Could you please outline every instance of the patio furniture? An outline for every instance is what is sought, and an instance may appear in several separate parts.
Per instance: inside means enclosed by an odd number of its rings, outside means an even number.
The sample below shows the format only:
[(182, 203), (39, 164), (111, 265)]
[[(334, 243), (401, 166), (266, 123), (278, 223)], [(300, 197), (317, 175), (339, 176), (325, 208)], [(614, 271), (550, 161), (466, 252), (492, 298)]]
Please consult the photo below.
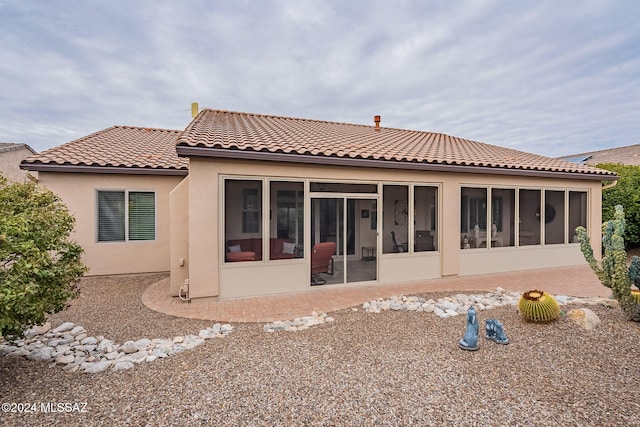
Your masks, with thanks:
[(391, 230), (391, 234), (393, 245), (393, 252), (396, 253), (404, 252), (408, 252), (408, 243), (398, 243), (395, 236), (395, 232)]
[(333, 275), (334, 271), (334, 263), (333, 256), (336, 250), (336, 242), (322, 242), (314, 245), (312, 249), (311, 258), (311, 285), (318, 285), (325, 284), (326, 280), (320, 277), (318, 274), (325, 273)]
[(256, 261), (256, 253), (251, 251), (246, 251), (242, 252), (226, 252), (226, 258), (228, 262), (239, 262), (252, 261)]
[(361, 259), (367, 261), (371, 261), (376, 259), (376, 247), (374, 246), (363, 246), (361, 249)]

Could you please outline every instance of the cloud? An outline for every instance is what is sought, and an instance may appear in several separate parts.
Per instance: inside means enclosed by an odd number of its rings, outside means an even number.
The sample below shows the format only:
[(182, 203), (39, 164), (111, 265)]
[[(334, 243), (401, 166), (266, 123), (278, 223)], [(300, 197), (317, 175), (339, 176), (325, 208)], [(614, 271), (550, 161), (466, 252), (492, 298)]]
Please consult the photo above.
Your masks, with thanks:
[(531, 3), (493, 1), (435, 2), (403, 1), (396, 2), (332, 1), (289, 2), (279, 1), (108, 2), (103, 4), (0, 1), (1, 88), (0, 141), (27, 142), (39, 151), (115, 124), (183, 129), (190, 120), (189, 103), (196, 101), (203, 107), (368, 124), (379, 113), (384, 126), (434, 131), (552, 156), (638, 143), (640, 84), (640, 31), (634, 20), (637, 3), (583, 2), (579, 5), (546, 1)]

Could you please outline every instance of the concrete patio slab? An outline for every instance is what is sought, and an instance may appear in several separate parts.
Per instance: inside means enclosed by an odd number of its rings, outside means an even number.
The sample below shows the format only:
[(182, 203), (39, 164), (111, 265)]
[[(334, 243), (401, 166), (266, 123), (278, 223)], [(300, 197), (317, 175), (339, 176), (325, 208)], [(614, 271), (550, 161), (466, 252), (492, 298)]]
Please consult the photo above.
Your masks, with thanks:
[(499, 287), (509, 291), (524, 291), (538, 288), (553, 295), (563, 295), (579, 297), (607, 297), (611, 294), (610, 290), (602, 285), (588, 265), (460, 277), (451, 277), (417, 282), (379, 285), (330, 285), (310, 287), (308, 291), (302, 292), (245, 298), (219, 299), (215, 297), (192, 299), (189, 304), (169, 294), (169, 278), (158, 282), (146, 289), (141, 300), (149, 309), (174, 316), (223, 322), (272, 322), (278, 320), (287, 320), (309, 315), (312, 311), (327, 313), (360, 305), (367, 301), (398, 295), (415, 295), (423, 293), (450, 291), (457, 292), (492, 291)]

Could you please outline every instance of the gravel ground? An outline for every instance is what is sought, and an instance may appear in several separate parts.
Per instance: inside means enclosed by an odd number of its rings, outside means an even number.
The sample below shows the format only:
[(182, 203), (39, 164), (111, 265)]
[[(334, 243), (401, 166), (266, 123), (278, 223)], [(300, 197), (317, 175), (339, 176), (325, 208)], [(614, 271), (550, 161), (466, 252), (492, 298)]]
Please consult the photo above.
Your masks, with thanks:
[[(513, 306), (477, 313), (482, 326), (488, 317), (498, 317), (512, 343), (504, 347), (481, 338), (480, 351), (461, 351), (456, 344), (465, 332), (465, 315), (443, 320), (432, 314), (403, 312), (368, 313), (349, 309), (331, 313), (336, 321), (298, 332), (264, 333), (261, 324), (238, 324), (226, 338), (210, 340), (195, 349), (125, 371), (95, 374), (67, 373), (60, 368), (19, 358), (0, 358), (0, 393), (2, 402), (86, 402), (85, 413), (0, 413), (0, 426), (51, 425), (236, 425), (247, 426), (338, 425), (473, 425), (508, 426), (589, 425), (623, 426), (640, 425), (640, 404), (637, 399), (640, 382), (640, 325), (626, 321), (619, 309), (589, 306), (604, 322), (593, 331), (585, 331), (565, 317), (550, 325), (524, 323)], [(84, 326), (91, 335), (102, 335), (117, 342), (142, 338), (164, 338), (196, 332), (214, 323), (175, 318), (150, 311), (139, 300), (144, 289), (163, 275), (139, 275), (104, 278), (85, 278), (81, 284), (82, 295), (65, 311), (50, 317), (54, 327), (67, 320)]]

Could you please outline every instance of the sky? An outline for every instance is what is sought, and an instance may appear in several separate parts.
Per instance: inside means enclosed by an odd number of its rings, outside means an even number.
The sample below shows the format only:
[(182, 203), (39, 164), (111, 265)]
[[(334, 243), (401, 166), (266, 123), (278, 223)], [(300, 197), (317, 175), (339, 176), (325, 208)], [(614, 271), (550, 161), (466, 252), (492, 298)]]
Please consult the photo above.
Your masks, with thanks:
[(0, 142), (27, 143), (39, 152), (117, 124), (183, 130), (191, 120), (191, 102), (205, 108), (371, 125), (375, 114), (382, 116), (381, 126), (442, 133), (552, 157), (640, 143), (640, 1), (482, 1), (238, 0), (148, 1), (0, 0)]

